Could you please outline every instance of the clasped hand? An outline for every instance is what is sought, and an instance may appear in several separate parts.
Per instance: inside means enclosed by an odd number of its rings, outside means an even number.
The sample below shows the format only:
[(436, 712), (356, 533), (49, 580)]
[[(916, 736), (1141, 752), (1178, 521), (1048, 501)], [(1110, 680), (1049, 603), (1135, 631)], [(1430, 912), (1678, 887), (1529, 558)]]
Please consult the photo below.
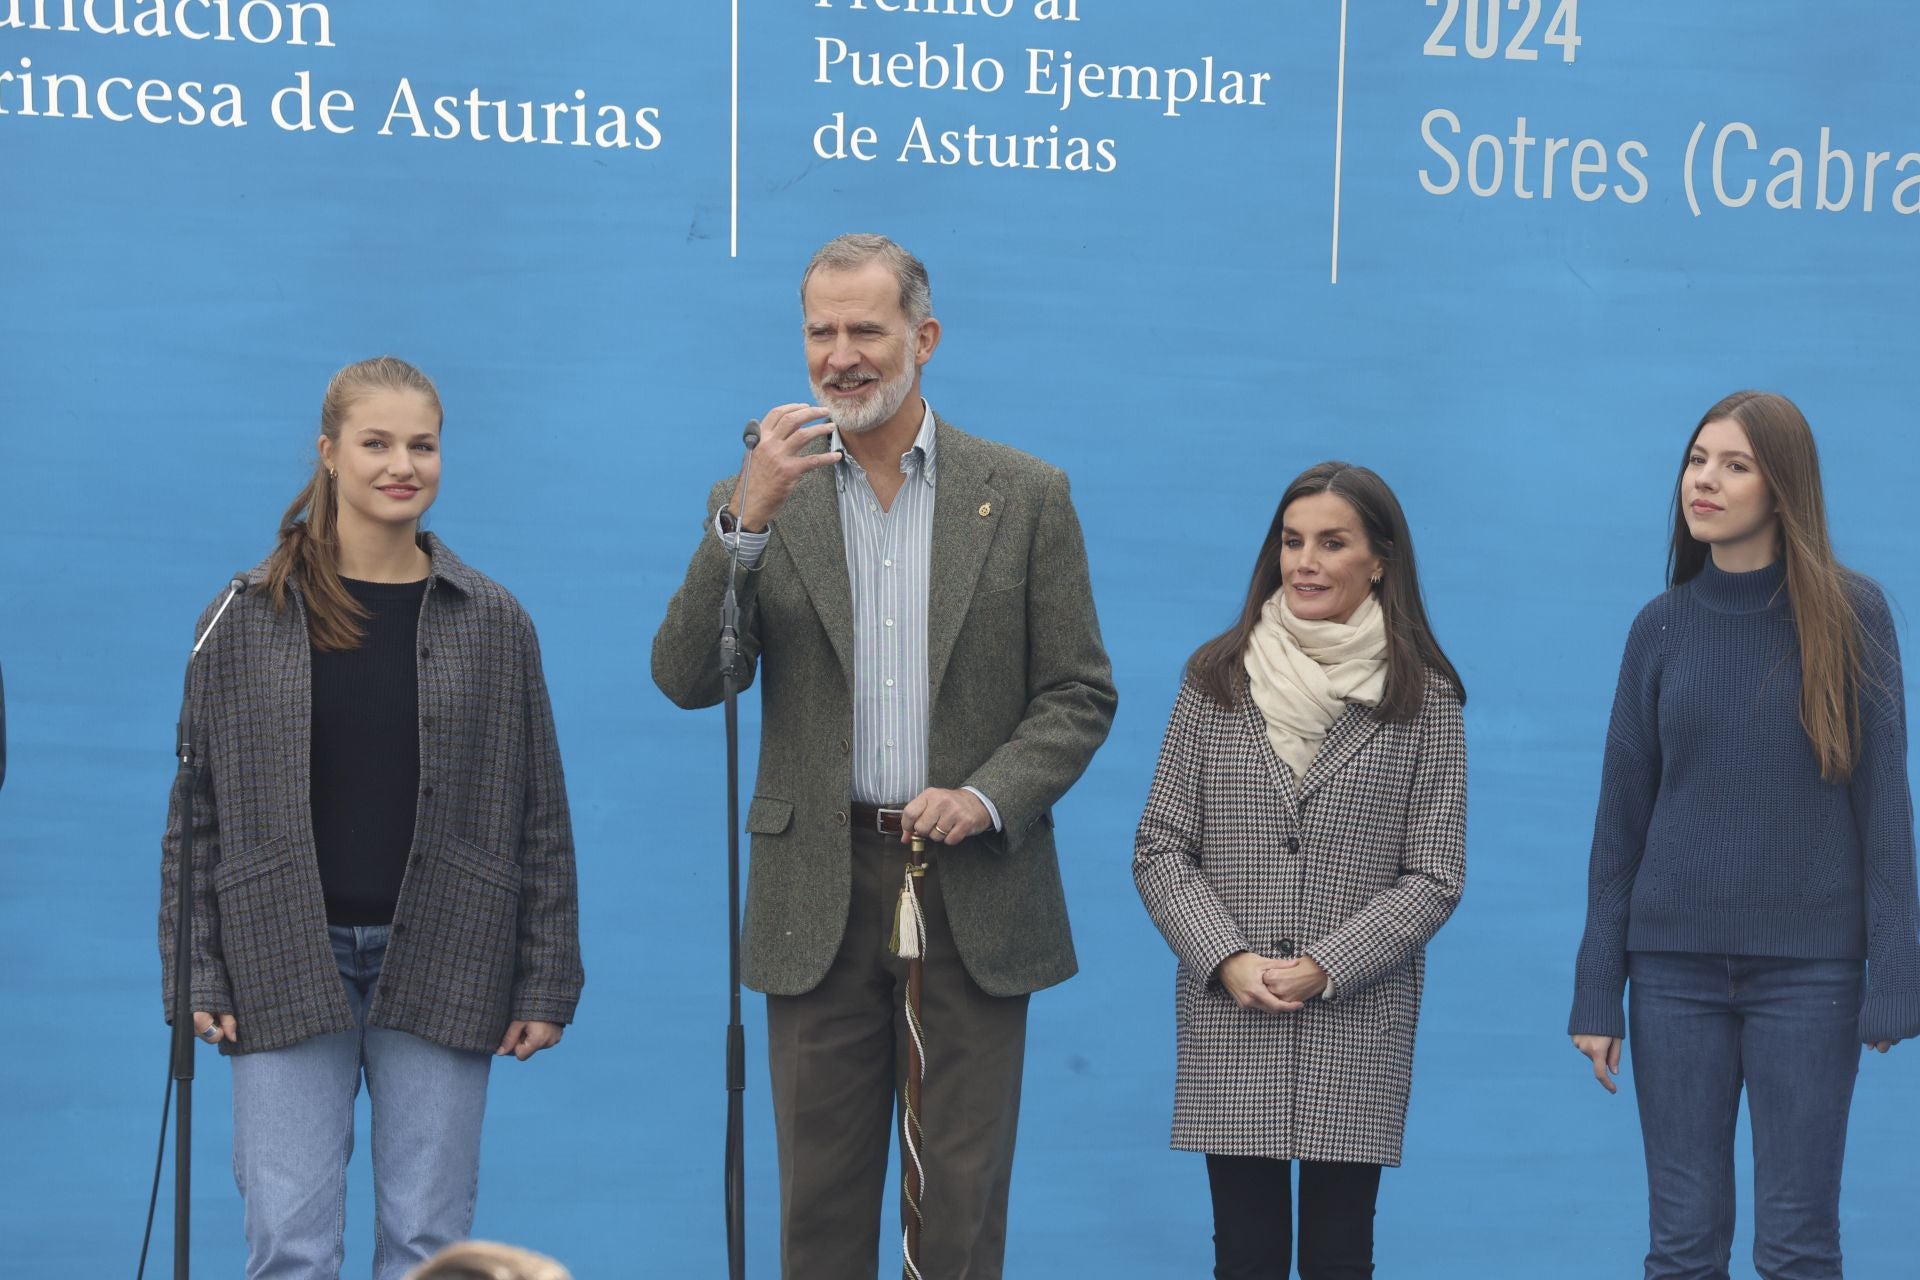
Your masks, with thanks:
[(1276, 1013), (1297, 1011), (1325, 990), (1329, 979), (1321, 966), (1310, 957), (1274, 958), (1249, 951), (1237, 953), (1222, 963), (1218, 971), (1220, 982), (1240, 1006)]

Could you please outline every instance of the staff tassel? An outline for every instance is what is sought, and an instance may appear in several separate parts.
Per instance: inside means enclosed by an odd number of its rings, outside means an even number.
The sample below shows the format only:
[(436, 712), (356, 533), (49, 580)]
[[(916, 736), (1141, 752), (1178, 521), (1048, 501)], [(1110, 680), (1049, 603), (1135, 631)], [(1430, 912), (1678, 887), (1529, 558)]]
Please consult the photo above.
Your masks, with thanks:
[(896, 914), (892, 942), (893, 952), (909, 962), (905, 1006), (908, 1040), (901, 1118), (903, 1261), (902, 1280), (923, 1280), (919, 1265), (925, 1182), (920, 1150), (922, 1136), (921, 1101), (925, 1070), (924, 1040), (921, 1019), (925, 917), (917, 883), (927, 872), (924, 840), (916, 835), (912, 840)]

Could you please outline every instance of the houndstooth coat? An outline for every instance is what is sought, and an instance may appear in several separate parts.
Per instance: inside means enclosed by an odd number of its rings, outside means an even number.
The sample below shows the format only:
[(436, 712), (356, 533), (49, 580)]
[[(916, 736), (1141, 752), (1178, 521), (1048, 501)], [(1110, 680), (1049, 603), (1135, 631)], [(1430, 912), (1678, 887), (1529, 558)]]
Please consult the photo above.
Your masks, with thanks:
[[(420, 792), (414, 839), (368, 1021), (466, 1051), (494, 1049), (512, 1019), (571, 1022), (581, 986), (574, 849), (558, 746), (534, 629), (523, 609), (506, 590), (464, 564), (428, 533), (431, 572), (419, 619)], [(191, 808), (195, 829), (192, 998), (195, 1009), (236, 1015), (239, 1041), (221, 1044), (222, 1053), (268, 1051), (355, 1026), (329, 942), (310, 811), (311, 649), (297, 585), (286, 611), (277, 611), (260, 585), (265, 565), (248, 575), (256, 589), (236, 599), (195, 665), (191, 695), (208, 768)], [(176, 789), (162, 841), (161, 953), (163, 997), (173, 1011), (175, 887), (185, 815)], [(203, 635), (216, 606), (208, 605), (194, 632)]]
[[(1384, 723), (1363, 706), (1349, 706), (1335, 722), (1302, 780), (1273, 755), (1261, 712), (1246, 692), (1225, 709), (1188, 682), (1173, 710), (1135, 844), (1134, 875), (1144, 904), (1177, 956), (1178, 1071), (1171, 1145), (1176, 1149), (1288, 1159), (1400, 1164), (1423, 975), (1424, 948), (1460, 900), (1464, 877), (1466, 754), (1460, 703), (1446, 681), (1430, 674), (1421, 712), (1410, 722)], [(1311, 957), (1330, 975), (1334, 996), (1279, 1015), (1240, 1007), (1213, 976), (1222, 961), (1240, 951)]]

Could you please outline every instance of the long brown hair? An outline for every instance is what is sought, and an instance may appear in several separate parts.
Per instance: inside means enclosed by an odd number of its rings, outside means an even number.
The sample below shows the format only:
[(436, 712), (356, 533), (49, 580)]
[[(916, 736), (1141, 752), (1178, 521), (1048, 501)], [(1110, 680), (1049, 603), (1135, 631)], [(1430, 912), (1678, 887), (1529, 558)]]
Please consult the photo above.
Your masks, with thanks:
[[(316, 458), (313, 474), (282, 516), (277, 544), (266, 565), (265, 584), (277, 609), (286, 608), (289, 581), (297, 579), (306, 613), (310, 642), (320, 650), (348, 650), (358, 647), (365, 637), (359, 621), (367, 615), (345, 588), (338, 569), (337, 484), (323, 459)], [(333, 375), (322, 399), (320, 431), (337, 449), (345, 417), (360, 398), (377, 391), (412, 391), (424, 395), (439, 420), (445, 415), (434, 384), (423, 372), (397, 357), (382, 356), (350, 364)]]
[(1246, 682), (1243, 658), (1264, 604), (1282, 585), (1281, 553), (1286, 510), (1297, 500), (1325, 492), (1348, 502), (1360, 519), (1371, 553), (1382, 562), (1382, 579), (1375, 587), (1387, 635), (1387, 677), (1377, 715), (1384, 720), (1409, 720), (1419, 715), (1429, 667), (1448, 682), (1464, 706), (1466, 696), (1462, 680), (1434, 638), (1424, 605), (1410, 531), (1401, 506), (1389, 486), (1374, 471), (1339, 461), (1327, 461), (1308, 468), (1285, 489), (1258, 555), (1240, 618), (1233, 626), (1196, 649), (1187, 665), (1187, 676), (1220, 706), (1232, 706)]
[(1860, 752), (1860, 686), (1864, 637), (1850, 594), (1856, 576), (1837, 561), (1830, 542), (1817, 448), (1809, 425), (1798, 407), (1781, 395), (1749, 390), (1728, 395), (1705, 413), (1688, 439), (1673, 497), (1673, 533), (1668, 560), (1668, 586), (1681, 585), (1701, 573), (1710, 553), (1709, 545), (1694, 538), (1686, 522), (1684, 490), (1687, 467), (1700, 431), (1714, 421), (1731, 420), (1745, 431), (1758, 471), (1776, 505), (1778, 546), (1799, 643), (1801, 667), (1800, 718), (1827, 782), (1842, 783), (1850, 778)]

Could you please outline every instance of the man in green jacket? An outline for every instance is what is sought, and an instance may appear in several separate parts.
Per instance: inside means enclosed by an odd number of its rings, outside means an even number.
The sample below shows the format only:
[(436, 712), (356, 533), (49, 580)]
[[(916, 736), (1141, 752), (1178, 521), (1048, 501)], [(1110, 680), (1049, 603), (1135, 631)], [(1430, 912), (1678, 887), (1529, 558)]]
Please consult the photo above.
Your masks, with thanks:
[(1081, 532), (1062, 472), (1032, 457), (960, 431), (936, 416), (920, 395), (920, 374), (940, 342), (925, 267), (882, 236), (845, 235), (818, 250), (801, 281), (805, 344), (815, 405), (783, 404), (765, 414), (744, 489), (722, 480), (708, 498), (708, 525), (653, 645), (653, 677), (682, 707), (710, 706), (722, 697), (716, 620), (737, 548), (743, 671), (761, 680), (763, 719), (757, 787), (745, 823), (753, 839), (743, 943), (744, 981), (768, 995), (768, 1035), (782, 1186), (782, 1258), (786, 1280), (842, 1280), (875, 1274), (893, 1100), (905, 1055), (904, 972), (888, 941), (912, 835), (926, 838), (932, 868), (920, 884), (925, 917), (922, 1275), (928, 1280), (997, 1280), (1001, 1272), (1029, 993), (1067, 979), (1076, 968), (1052, 831), (1051, 807), (1081, 774), (1108, 731), (1117, 701), (1095, 614)]

